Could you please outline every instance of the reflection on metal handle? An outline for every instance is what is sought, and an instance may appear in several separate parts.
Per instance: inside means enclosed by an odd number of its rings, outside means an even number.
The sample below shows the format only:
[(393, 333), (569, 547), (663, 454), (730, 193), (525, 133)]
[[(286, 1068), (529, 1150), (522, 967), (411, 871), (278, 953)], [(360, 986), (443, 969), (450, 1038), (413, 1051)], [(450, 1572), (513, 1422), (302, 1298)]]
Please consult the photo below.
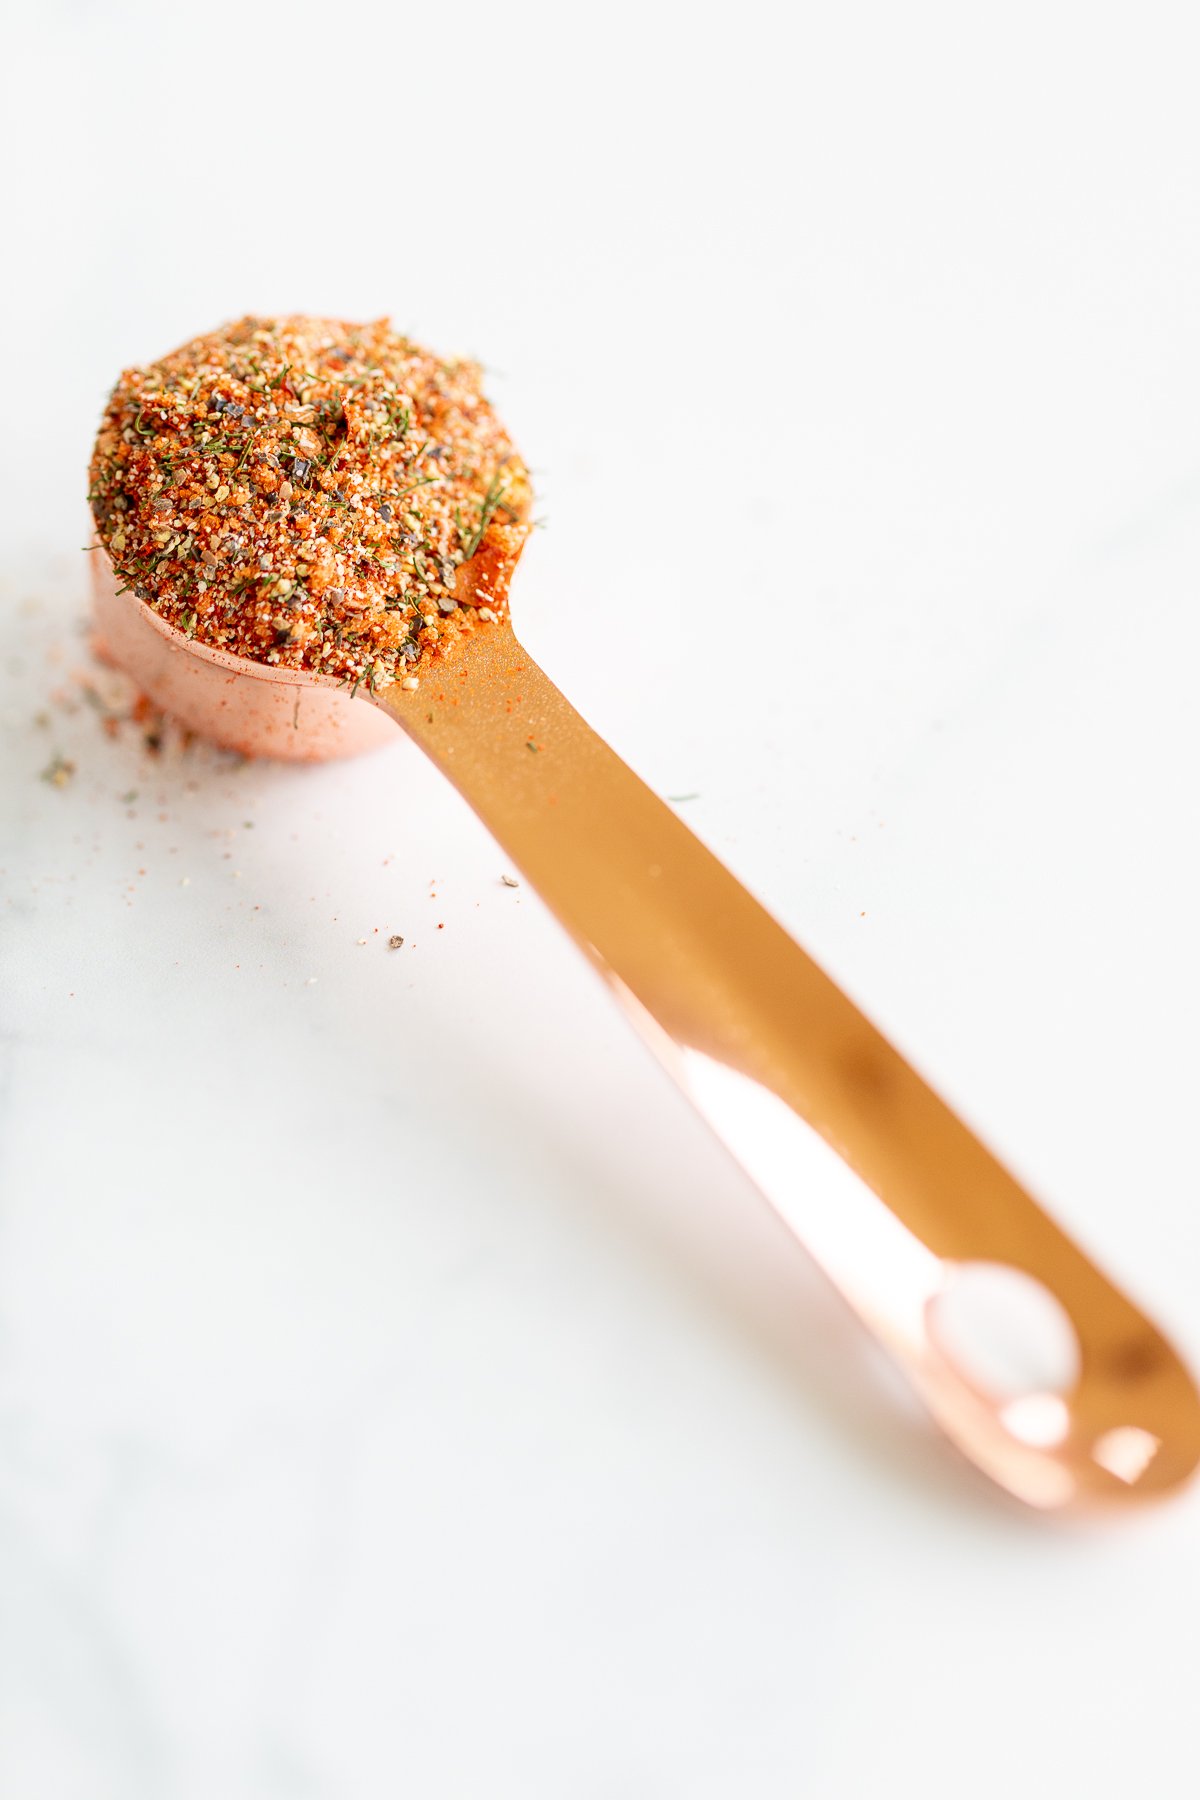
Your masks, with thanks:
[[(497, 628), (473, 642), (470, 655), (424, 681), (419, 697), (388, 690), (378, 700), (441, 767), (612, 986), (685, 1091), (873, 1332), (901, 1363), (948, 1436), (999, 1485), (1038, 1507), (1061, 1508), (1164, 1491), (1184, 1480), (1200, 1460), (1200, 1400), (1190, 1374), (1161, 1334), (1057, 1226), (787, 934), (579, 717), (507, 631)], [(999, 1396), (968, 1374), (931, 1331), (931, 1310), (958, 1267), (995, 1263), (1033, 1278), (1064, 1308), (1079, 1343), (1078, 1375), (1067, 1392)], [(814, 1132), (842, 1159), (837, 1180), (811, 1162)]]

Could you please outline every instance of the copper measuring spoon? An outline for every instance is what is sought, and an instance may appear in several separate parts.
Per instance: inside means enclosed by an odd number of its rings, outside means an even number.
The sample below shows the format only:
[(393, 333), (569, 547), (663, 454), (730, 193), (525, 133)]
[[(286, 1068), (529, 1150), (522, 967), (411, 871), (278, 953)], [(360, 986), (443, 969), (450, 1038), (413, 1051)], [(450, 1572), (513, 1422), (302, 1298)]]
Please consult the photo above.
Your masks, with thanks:
[[(796, 943), (575, 712), (501, 621), (474, 633), (449, 659), (422, 670), (419, 685), (352, 698), (330, 678), (252, 662), (193, 642), (116, 584), (104, 550), (92, 554), (98, 626), (108, 652), (157, 703), (203, 735), (247, 753), (313, 759), (353, 753), (389, 739), (398, 724), (453, 783), (594, 965), (690, 1099), (868, 1327), (897, 1360), (950, 1440), (1003, 1489), (1038, 1508), (1065, 1510), (1159, 1494), (1180, 1484), (1200, 1462), (1200, 1396), (1189, 1372), (1163, 1335), (1052, 1220)], [(1074, 1370), (1016, 1389), (990, 1378), (944, 1328), (945, 1306), (968, 1276), (992, 1265), (1021, 1278), (1065, 1317), (1077, 1356)], [(810, 1179), (814, 1130), (859, 1179), (837, 1183)]]

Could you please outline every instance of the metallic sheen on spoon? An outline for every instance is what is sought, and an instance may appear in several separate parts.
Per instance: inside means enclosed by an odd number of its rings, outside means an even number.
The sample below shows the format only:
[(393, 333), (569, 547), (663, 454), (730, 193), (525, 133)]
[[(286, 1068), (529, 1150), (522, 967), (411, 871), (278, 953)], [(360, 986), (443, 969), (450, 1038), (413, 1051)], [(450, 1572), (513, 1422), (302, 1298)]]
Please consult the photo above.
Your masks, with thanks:
[[(316, 759), (365, 751), (402, 728), (454, 784), (592, 962), (675, 1079), (867, 1325), (900, 1364), (951, 1441), (1001, 1487), (1037, 1508), (1065, 1510), (1150, 1497), (1178, 1486), (1200, 1463), (1200, 1396), (1189, 1372), (1161, 1333), (1048, 1216), (792, 939), (579, 717), (500, 620), (424, 671), (418, 692), (394, 686), (355, 698), (321, 675), (251, 662), (190, 640), (117, 585), (103, 549), (93, 551), (97, 621), (108, 653), (152, 699), (201, 734), (249, 754)], [(1065, 1385), (1012, 1394), (971, 1373), (938, 1329), (938, 1306), (974, 1265), (996, 1265), (1033, 1281), (1062, 1307), (1078, 1345), (1077, 1373)], [(858, 1180), (811, 1180), (812, 1132), (820, 1135)]]

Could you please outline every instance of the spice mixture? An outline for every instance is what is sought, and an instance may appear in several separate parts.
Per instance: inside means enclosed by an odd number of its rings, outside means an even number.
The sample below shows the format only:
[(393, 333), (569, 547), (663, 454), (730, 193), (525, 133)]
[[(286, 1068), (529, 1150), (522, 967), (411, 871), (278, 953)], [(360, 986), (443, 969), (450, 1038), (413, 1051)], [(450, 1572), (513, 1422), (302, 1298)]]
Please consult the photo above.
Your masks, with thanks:
[(380, 322), (361, 325), (304, 317), (245, 319), (189, 343), (156, 363), (124, 372), (109, 400), (92, 455), (89, 497), (98, 533), (121, 581), (169, 623), (206, 644), (258, 661), (319, 672), (374, 690), (398, 681), (415, 688), (423, 660), (445, 653), (462, 635), (504, 616), (510, 575), (528, 534), (529, 475), (482, 391), (478, 364), (441, 361)]

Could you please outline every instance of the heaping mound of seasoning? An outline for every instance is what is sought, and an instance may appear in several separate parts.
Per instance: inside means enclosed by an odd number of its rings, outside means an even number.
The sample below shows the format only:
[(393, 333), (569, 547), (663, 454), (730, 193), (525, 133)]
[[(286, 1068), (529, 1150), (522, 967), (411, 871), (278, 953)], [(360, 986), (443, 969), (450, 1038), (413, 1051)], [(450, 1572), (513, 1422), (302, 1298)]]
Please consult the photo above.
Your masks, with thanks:
[(423, 659), (442, 654), (463, 634), (504, 615), (510, 575), (528, 534), (529, 475), (482, 391), (478, 364), (442, 361), (393, 331), (386, 320), (360, 326), (302, 316), (267, 320), (247, 318), (191, 342), (154, 364), (125, 372), (109, 400), (91, 460), (89, 497), (98, 533), (122, 582), (168, 622), (205, 644), (262, 662), (320, 672), (373, 690), (414, 676)]

